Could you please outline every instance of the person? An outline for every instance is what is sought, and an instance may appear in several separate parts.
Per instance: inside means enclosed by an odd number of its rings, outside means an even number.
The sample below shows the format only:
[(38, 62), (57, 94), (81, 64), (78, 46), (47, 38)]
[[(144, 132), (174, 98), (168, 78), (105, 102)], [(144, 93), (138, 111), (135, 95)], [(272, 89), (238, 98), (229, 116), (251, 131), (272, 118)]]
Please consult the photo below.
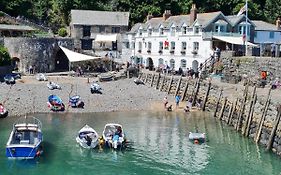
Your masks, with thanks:
[(29, 74), (33, 74), (33, 68), (31, 64), (29, 67)]
[(87, 134), (85, 138), (86, 142), (87, 140), (86, 144), (89, 146), (90, 146), (92, 141), (91, 137)]
[(165, 110), (167, 107), (168, 101), (167, 96), (165, 96), (163, 101), (164, 107)]
[(117, 136), (122, 137), (122, 130), (121, 126), (118, 126), (116, 132), (115, 130), (115, 135), (119, 135)]
[(179, 107), (180, 97), (181, 99), (180, 95), (176, 95), (175, 100), (176, 104), (176, 108), (178, 108)]

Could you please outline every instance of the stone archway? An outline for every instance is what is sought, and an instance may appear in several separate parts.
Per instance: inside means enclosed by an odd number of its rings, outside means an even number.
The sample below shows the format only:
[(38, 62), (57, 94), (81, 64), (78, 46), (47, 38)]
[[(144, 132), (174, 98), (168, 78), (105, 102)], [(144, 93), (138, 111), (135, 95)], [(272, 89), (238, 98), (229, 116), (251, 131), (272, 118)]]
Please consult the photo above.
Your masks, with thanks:
[(55, 56), (55, 71), (69, 71), (69, 61), (67, 57), (62, 50), (63, 49), (59, 49)]
[(199, 64), (197, 60), (194, 60), (192, 63), (192, 68), (194, 71), (195, 72), (199, 71), (198, 70), (198, 66)]
[(151, 57), (148, 57), (146, 61), (146, 68), (150, 70), (153, 70), (154, 69), (154, 65), (153, 61)]
[(13, 70), (18, 71), (20, 66), (20, 59), (17, 57), (13, 57), (11, 58), (12, 62), (11, 62)]

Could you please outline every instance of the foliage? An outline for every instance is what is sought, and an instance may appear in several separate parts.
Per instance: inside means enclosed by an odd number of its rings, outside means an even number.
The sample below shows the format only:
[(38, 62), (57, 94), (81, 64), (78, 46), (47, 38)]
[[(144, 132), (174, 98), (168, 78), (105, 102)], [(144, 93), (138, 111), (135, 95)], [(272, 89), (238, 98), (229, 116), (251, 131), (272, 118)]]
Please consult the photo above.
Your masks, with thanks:
[(0, 66), (4, 66), (12, 64), (11, 63), (11, 59), (7, 49), (3, 46), (0, 46)]
[(60, 28), (58, 32), (58, 35), (62, 37), (68, 36), (67, 35), (67, 30), (64, 28)]
[[(86, 3), (82, 0), (49, 0), (51, 1), (43, 0), (0, 0), (0, 9), (14, 17), (22, 16), (38, 23), (51, 27), (56, 34), (61, 27), (69, 25), (70, 19), (70, 13), (71, 9), (97, 10), (130, 11), (130, 24), (131, 26), (138, 22), (144, 22), (148, 14), (152, 14), (154, 16), (161, 16), (165, 9), (170, 9), (173, 15), (188, 14), (192, 3), (195, 3), (198, 9), (198, 12), (206, 12), (221, 11), (226, 15), (236, 15), (240, 9), (245, 4), (245, 0), (231, 0), (227, 1), (223, 0), (90, 0)], [(269, 22), (274, 22), (278, 16), (281, 16), (281, 0), (248, 0), (248, 14), (250, 19), (259, 19), (266, 20)]]

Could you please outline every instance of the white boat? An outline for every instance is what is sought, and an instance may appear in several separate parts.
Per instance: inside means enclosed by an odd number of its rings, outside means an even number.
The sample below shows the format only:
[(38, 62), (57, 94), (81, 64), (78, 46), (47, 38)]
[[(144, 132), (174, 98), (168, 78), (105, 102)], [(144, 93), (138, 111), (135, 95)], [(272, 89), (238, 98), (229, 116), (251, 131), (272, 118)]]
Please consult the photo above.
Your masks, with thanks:
[(36, 75), (36, 79), (39, 81), (47, 81), (48, 80), (44, 74), (43, 73), (39, 73)]
[(137, 78), (135, 80), (134, 78), (134, 83), (137, 85), (141, 84), (144, 85), (144, 83), (141, 79)]
[(57, 89), (61, 89), (61, 87), (57, 84), (53, 82), (49, 82), (47, 85), (47, 87), (51, 90)]
[(91, 84), (91, 88), (90, 89), (92, 94), (95, 93), (103, 94), (102, 93), (101, 89), (102, 91), (102, 89), (100, 85), (96, 82), (94, 82)]
[(21, 117), (15, 124), (14, 122), (13, 128), (10, 134), (10, 136), (6, 145), (6, 155), (8, 158), (27, 159), (32, 159), (42, 154), (42, 148), (41, 144), (43, 140), (42, 130), (41, 132), (42, 125), (40, 121), (36, 118), (32, 117)]
[(82, 129), (80, 129), (76, 138), (77, 143), (79, 143), (81, 147), (86, 148), (94, 148), (98, 145), (99, 141), (99, 136), (97, 132), (92, 128), (86, 124)]
[(103, 132), (103, 138), (105, 142), (105, 143), (108, 147), (116, 149), (118, 148), (122, 148), (124, 145), (126, 138), (125, 140), (125, 135), (123, 130), (122, 125), (114, 123), (109, 123), (105, 125)]

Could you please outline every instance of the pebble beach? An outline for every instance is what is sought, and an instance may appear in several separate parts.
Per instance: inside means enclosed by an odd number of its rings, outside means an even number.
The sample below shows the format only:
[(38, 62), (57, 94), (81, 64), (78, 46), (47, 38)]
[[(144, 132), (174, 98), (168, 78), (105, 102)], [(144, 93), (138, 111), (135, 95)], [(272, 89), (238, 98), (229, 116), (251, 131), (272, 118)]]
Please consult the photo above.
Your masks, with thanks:
[[(9, 116), (20, 116), (33, 113), (46, 113), (51, 112), (47, 105), (48, 96), (52, 94), (60, 96), (66, 106), (65, 112), (81, 113), (82, 112), (88, 113), (89, 112), (104, 112), (121, 111), (144, 110), (163, 110), (163, 99), (166, 95), (170, 103), (174, 105), (174, 98), (173, 96), (145, 85), (137, 85), (133, 82), (134, 78), (126, 79), (122, 79), (114, 81), (100, 82), (98, 83), (101, 85), (103, 94), (91, 94), (90, 89), (91, 83), (97, 80), (94, 78), (76, 77), (66, 76), (47, 76), (48, 81), (41, 81), (36, 80), (35, 76), (23, 76), (21, 79), (17, 80), (15, 85), (9, 85), (4, 82), (0, 84), (0, 100), (9, 112)], [(74, 95), (80, 95), (85, 104), (84, 109), (78, 108), (72, 108), (68, 106), (69, 97)], [(63, 88), (60, 90), (50, 90), (46, 87), (49, 80), (60, 85)]]

